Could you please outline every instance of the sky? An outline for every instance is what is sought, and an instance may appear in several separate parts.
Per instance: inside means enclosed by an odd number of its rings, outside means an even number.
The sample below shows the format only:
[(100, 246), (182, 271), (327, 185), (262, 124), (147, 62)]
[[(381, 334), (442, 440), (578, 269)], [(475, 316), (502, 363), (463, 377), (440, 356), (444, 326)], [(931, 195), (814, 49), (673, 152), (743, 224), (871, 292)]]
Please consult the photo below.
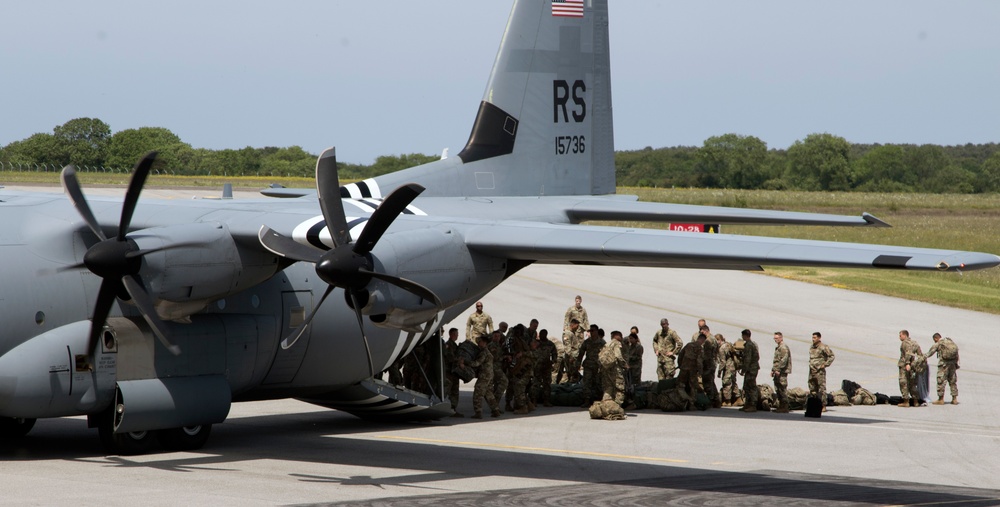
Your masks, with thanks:
[[(168, 128), (192, 147), (214, 149), (298, 145), (314, 155), (333, 145), (344, 162), (370, 163), (381, 154), (459, 152), (468, 138), (511, 6), (506, 0), (361, 1), (325, 0), (210, 2), (183, 0), (170, 2), (93, 0), (89, 2), (41, 0), (6, 3), (0, 28), (0, 146), (52, 129), (76, 117), (98, 117), (116, 131), (147, 126)], [(756, 136), (773, 148), (785, 148), (812, 133), (828, 132), (854, 143), (958, 144), (1000, 142), (1000, 2), (903, 0), (819, 2), (788, 1), (612, 0), (610, 5), (613, 97), (616, 150), (702, 144), (708, 137), (730, 133)]]

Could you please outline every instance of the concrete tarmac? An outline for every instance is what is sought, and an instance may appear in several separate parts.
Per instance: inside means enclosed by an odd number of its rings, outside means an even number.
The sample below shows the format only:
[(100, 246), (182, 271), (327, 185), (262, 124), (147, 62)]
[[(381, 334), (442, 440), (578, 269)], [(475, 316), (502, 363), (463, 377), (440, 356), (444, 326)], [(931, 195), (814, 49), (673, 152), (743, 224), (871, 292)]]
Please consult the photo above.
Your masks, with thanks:
[[(773, 348), (772, 331), (783, 330), (794, 361), (789, 387), (806, 387), (809, 333), (820, 330), (838, 357), (828, 372), (828, 390), (838, 389), (842, 379), (850, 379), (877, 393), (898, 394), (896, 361), (899, 349), (898, 330), (907, 328), (926, 351), (934, 331), (953, 338), (961, 348), (960, 405), (901, 408), (889, 405), (833, 407), (820, 419), (805, 419), (802, 412), (745, 414), (733, 408), (676, 414), (652, 410), (633, 411), (625, 421), (591, 420), (583, 408), (541, 408), (526, 416), (506, 414), (497, 419), (453, 418), (422, 424), (378, 424), (292, 400), (236, 404), (202, 451), (126, 457), (104, 455), (96, 434), (81, 417), (41, 420), (23, 441), (0, 443), (0, 504), (10, 505), (396, 505), (1000, 505), (1000, 410), (995, 386), (1000, 378), (999, 317), (743, 272), (566, 266), (532, 266), (518, 273), (483, 300), (487, 313), (513, 324), (535, 317), (556, 336), (575, 294), (582, 295), (591, 320), (609, 331), (638, 325), (645, 350), (643, 380), (656, 379), (650, 340), (661, 317), (667, 317), (686, 342), (695, 331), (697, 318), (706, 318), (713, 331), (732, 341), (747, 327), (760, 345), (762, 370), (757, 382), (766, 383)], [(460, 410), (470, 415), (472, 383), (463, 385)], [(464, 332), (465, 315), (451, 324)]]

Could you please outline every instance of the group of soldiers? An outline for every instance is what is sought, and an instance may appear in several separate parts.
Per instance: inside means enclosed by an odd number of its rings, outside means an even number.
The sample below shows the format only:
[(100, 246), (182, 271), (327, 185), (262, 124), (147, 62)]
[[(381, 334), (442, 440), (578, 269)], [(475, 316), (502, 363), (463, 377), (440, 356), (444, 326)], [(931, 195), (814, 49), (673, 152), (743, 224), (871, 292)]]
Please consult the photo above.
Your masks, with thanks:
[[(503, 413), (500, 404), (506, 394), (505, 410), (518, 414), (529, 413), (539, 404), (550, 406), (551, 384), (583, 382), (583, 407), (589, 407), (592, 402), (609, 399), (626, 409), (632, 408), (631, 396), (641, 379), (643, 348), (634, 325), (626, 338), (620, 331), (613, 331), (606, 342), (604, 330), (590, 323), (580, 295), (576, 295), (574, 304), (565, 313), (562, 340), (549, 340), (547, 329), (538, 330), (538, 319), (532, 319), (528, 327), (519, 324), (509, 329), (504, 321), (494, 329), (492, 319), (479, 301), (466, 323), (466, 341), (478, 345), (479, 357), (466, 361), (458, 352), (458, 329), (452, 328), (445, 346), (448, 396), (458, 418), (458, 376), (451, 372), (456, 368), (471, 367), (478, 378), (473, 395), (474, 418), (482, 418), (483, 400), (489, 405), (493, 418)], [(759, 391), (756, 382), (760, 367), (760, 351), (749, 329), (744, 329), (739, 340), (731, 343), (721, 334), (712, 334), (705, 320), (698, 320), (698, 330), (686, 345), (664, 317), (652, 339), (659, 381), (676, 377), (679, 385), (693, 398), (703, 395), (712, 407), (739, 406), (742, 412), (757, 411)], [(919, 373), (926, 371), (926, 356), (938, 355), (938, 399), (934, 404), (944, 404), (945, 383), (951, 386), (952, 404), (957, 404), (958, 349), (953, 340), (934, 333), (935, 343), (925, 356), (906, 330), (899, 332), (901, 343), (899, 383), (903, 401), (899, 406), (919, 406), (922, 402), (917, 390)], [(819, 401), (826, 412), (826, 370), (835, 361), (835, 353), (822, 340), (821, 332), (814, 332), (809, 350), (808, 392)], [(775, 412), (789, 413), (788, 377), (792, 372), (792, 357), (781, 332), (774, 332), (775, 347), (771, 371), (776, 401)], [(743, 376), (742, 390), (737, 387), (737, 373)]]

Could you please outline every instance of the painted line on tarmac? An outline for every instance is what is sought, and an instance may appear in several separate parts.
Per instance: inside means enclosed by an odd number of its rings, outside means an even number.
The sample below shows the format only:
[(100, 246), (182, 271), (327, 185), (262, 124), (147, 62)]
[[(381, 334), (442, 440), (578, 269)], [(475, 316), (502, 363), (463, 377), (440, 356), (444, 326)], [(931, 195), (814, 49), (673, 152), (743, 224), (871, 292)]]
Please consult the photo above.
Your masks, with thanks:
[(688, 463), (688, 460), (625, 455), (584, 451), (579, 451), (510, 445), (475, 442), (434, 439), (398, 436), (376, 436), (375, 438), (390, 440), (405, 441), (421, 443), (440, 444), (473, 447), (491, 448), (523, 451), (542, 452), (553, 454), (562, 454), (605, 458), (626, 459), (644, 461), (675, 463)]

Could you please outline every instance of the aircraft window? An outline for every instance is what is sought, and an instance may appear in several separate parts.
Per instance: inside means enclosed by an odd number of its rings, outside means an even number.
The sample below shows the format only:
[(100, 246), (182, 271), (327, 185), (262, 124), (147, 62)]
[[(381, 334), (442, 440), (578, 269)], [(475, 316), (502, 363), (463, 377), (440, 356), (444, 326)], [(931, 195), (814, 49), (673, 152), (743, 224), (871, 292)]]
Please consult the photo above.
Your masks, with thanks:
[(224, 310), (226, 306), (226, 302), (224, 299), (220, 299), (217, 303), (217, 305), (220, 310)]
[(40, 311), (37, 311), (35, 315), (35, 320), (36, 324), (41, 325), (43, 324), (45, 320), (45, 316), (44, 312)]
[(255, 294), (256, 295), (252, 295), (251, 302), (253, 308), (259, 308), (260, 304), (260, 300), (259, 296)]

